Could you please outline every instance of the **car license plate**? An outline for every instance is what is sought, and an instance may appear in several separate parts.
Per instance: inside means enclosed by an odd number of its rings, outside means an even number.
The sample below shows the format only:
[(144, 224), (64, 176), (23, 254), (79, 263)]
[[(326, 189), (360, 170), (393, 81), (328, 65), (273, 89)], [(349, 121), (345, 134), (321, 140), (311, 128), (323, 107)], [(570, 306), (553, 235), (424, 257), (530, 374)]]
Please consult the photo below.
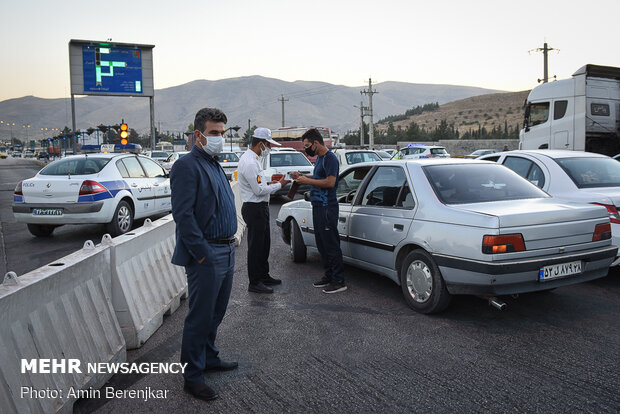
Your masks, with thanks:
[(546, 266), (540, 268), (539, 277), (539, 281), (546, 281), (552, 279), (578, 274), (582, 272), (582, 261), (573, 261), (575, 262), (563, 263), (554, 265)]
[(60, 208), (40, 208), (36, 209), (33, 209), (32, 214), (38, 216), (60, 216), (63, 214), (63, 210)]

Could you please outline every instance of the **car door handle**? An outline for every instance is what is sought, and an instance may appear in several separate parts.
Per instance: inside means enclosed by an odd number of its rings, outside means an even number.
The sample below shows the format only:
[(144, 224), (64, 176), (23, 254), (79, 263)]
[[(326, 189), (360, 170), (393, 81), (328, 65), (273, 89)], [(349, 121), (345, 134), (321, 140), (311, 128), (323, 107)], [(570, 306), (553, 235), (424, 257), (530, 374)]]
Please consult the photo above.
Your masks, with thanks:
[(401, 224), (394, 224), (394, 226), (393, 226), (395, 230), (399, 231), (403, 231), (404, 230), (404, 226)]
[(339, 222), (343, 222), (342, 223), (346, 222), (346, 217), (344, 217), (340, 216), (339, 218)]
[(131, 186), (132, 187), (136, 187), (139, 186), (135, 183), (132, 183)]
[(153, 186), (159, 186), (159, 184), (158, 183), (154, 183)]

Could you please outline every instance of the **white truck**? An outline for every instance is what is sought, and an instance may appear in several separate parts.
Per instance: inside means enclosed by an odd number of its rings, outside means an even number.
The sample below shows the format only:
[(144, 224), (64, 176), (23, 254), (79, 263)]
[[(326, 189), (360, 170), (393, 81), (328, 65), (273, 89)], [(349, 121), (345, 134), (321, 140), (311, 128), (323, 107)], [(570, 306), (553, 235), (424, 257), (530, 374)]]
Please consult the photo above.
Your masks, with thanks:
[(594, 152), (612, 156), (620, 153), (620, 68), (587, 64), (576, 71), (571, 78), (543, 84), (536, 87), (530, 93), (525, 104), (525, 116), (523, 128), (520, 132), (519, 149), (564, 149)]

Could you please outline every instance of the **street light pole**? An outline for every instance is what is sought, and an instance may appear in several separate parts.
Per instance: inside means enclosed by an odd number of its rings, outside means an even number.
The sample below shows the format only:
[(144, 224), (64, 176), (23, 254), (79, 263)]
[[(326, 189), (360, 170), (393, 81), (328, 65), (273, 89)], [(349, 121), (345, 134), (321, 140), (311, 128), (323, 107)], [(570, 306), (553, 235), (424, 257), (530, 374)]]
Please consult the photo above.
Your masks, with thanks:
[(236, 133), (240, 128), (239, 126), (235, 126), (233, 127), (229, 127), (228, 130), (230, 133), (230, 149), (231, 153), (233, 151), (232, 146), (233, 148), (233, 136), (232, 131), (233, 129)]

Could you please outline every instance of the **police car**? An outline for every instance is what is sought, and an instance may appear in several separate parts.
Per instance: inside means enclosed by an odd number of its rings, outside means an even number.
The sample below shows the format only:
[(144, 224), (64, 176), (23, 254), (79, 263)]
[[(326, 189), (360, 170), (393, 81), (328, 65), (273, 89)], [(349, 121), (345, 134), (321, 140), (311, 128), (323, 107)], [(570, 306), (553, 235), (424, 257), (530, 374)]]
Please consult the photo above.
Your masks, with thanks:
[(67, 224), (105, 223), (108, 232), (113, 236), (124, 234), (130, 230), (134, 220), (171, 211), (171, 193), (168, 173), (157, 163), (149, 158), (137, 155), (139, 146), (129, 144), (124, 146), (116, 145), (114, 153), (93, 152), (99, 151), (99, 146), (84, 146), (82, 150), (93, 151), (85, 154), (70, 156), (51, 163), (38, 172), (35, 177), (19, 182), (15, 188), (12, 209), (17, 222), (27, 223), (29, 231), (36, 237), (50, 236), (56, 227)]
[(445, 147), (437, 146), (431, 146), (423, 145), (411, 144), (406, 147), (400, 150), (402, 160), (403, 159), (409, 159), (432, 158), (450, 158), (450, 154), (446, 151)]

